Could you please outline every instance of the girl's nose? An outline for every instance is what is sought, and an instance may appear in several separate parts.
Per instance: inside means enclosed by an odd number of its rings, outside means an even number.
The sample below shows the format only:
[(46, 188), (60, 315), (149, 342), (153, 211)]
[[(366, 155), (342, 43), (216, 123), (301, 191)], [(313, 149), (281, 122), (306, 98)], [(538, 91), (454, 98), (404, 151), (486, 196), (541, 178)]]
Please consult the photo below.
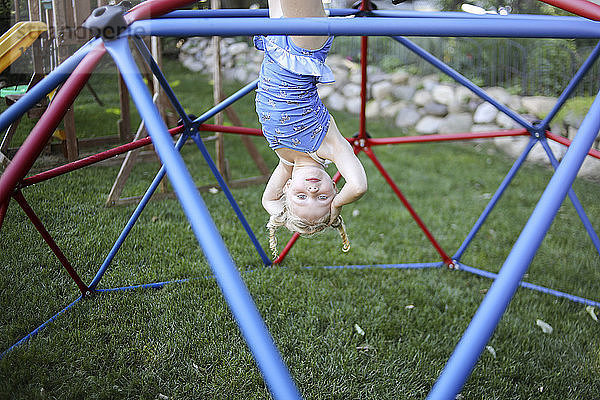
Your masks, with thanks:
[(312, 193), (316, 192), (318, 191), (318, 187), (315, 185), (309, 185), (307, 188), (308, 191)]

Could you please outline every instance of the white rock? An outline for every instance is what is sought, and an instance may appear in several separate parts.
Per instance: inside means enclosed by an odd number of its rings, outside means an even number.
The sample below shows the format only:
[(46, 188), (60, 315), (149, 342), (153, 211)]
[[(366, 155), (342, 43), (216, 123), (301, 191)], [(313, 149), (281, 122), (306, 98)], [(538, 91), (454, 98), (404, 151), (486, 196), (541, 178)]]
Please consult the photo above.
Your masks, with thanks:
[(554, 106), (556, 103), (556, 98), (543, 96), (525, 96), (527, 97), (522, 97), (521, 101), (522, 105), (526, 112), (537, 116), (541, 118), (545, 117)]
[(492, 132), (500, 130), (500, 129), (501, 128), (496, 125), (492, 124), (474, 124), (471, 129), (472, 132)]
[(393, 85), (389, 81), (383, 80), (373, 84), (371, 88), (371, 92), (373, 99), (380, 100), (391, 97), (392, 93)]
[(334, 92), (330, 94), (326, 100), (327, 100), (327, 105), (330, 109), (338, 111), (344, 110), (345, 106), (345, 98), (339, 93), (334, 91)]
[(597, 182), (600, 182), (600, 161), (596, 158), (588, 156), (584, 161), (578, 175), (589, 178)]
[(248, 44), (245, 42), (237, 42), (230, 45), (229, 44), (228, 50), (227, 48), (229, 54), (235, 55), (239, 54), (248, 50)]
[(372, 101), (367, 102), (365, 109), (365, 114), (366, 118), (376, 118), (380, 116), (381, 114), (381, 106), (380, 102), (376, 100), (372, 100)]
[(327, 97), (335, 91), (334, 86), (330, 84), (321, 84), (317, 86), (317, 89), (319, 97), (323, 100), (327, 98)]
[(385, 117), (386, 118), (395, 118), (406, 105), (406, 103), (404, 102), (392, 102), (388, 103), (386, 102), (382, 102), (381, 105), (381, 116)]
[(448, 113), (448, 108), (446, 105), (438, 103), (434, 101), (429, 101), (431, 102), (426, 103), (423, 108), (424, 113), (427, 114), (442, 117), (446, 116)]
[(473, 99), (478, 98), (479, 97), (475, 94), (469, 89), (461, 85), (455, 89), (455, 98), (461, 103), (465, 104), (469, 102), (469, 101)]
[(494, 145), (500, 150), (514, 159), (518, 158), (521, 154), (527, 145), (529, 141), (529, 137), (497, 137), (493, 139)]
[(425, 134), (432, 134), (437, 133), (443, 120), (442, 118), (431, 116), (425, 116), (416, 125), (415, 129), (418, 133)]
[(511, 96), (509, 92), (505, 89), (501, 87), (490, 87), (484, 89), (487, 94), (488, 94), (494, 99), (500, 103), (505, 105), (509, 103), (511, 98)]
[(472, 115), (468, 113), (461, 113), (457, 114), (451, 114), (445, 117), (441, 123), (437, 133), (443, 134), (471, 132), (472, 121)]
[(399, 100), (407, 100), (405, 101), (411, 100), (414, 95), (416, 91), (415, 87), (411, 85), (402, 85), (400, 86), (396, 86), (392, 89), (392, 93), (393, 97)]
[(438, 84), (439, 80), (439, 76), (435, 75), (429, 75), (424, 77), (423, 76), (422, 83), (425, 90), (430, 91)]
[(450, 105), (453, 103), (455, 94), (454, 93), (454, 88), (448, 85), (438, 85), (433, 88), (431, 93), (433, 98), (437, 103), (446, 105)]
[(349, 79), (351, 83), (360, 85), (362, 81), (362, 77), (360, 69), (356, 69), (358, 70), (354, 70), (350, 71), (349, 78)]
[(419, 90), (417, 91), (416, 91), (412, 99), (415, 104), (419, 106), (423, 106), (430, 101), (431, 101), (432, 97), (429, 91), (425, 90)]
[(497, 115), (495, 122), (500, 126), (504, 128), (511, 129), (515, 129), (520, 127), (520, 125), (515, 121), (504, 113), (502, 112), (498, 112)]
[(406, 71), (399, 69), (398, 69), (392, 73), (390, 77), (390, 81), (394, 84), (404, 84), (408, 82), (410, 75)]
[(361, 98), (359, 97), (353, 97), (349, 98), (346, 98), (345, 103), (345, 109), (351, 113), (356, 114), (360, 114), (361, 110)]
[(498, 111), (492, 104), (486, 102), (479, 105), (475, 111), (473, 118), (474, 122), (478, 124), (485, 124), (490, 122), (495, 121)]
[(413, 127), (418, 122), (421, 117), (421, 115), (414, 106), (410, 106), (399, 109), (395, 120), (395, 124), (397, 127), (404, 128)]
[(356, 84), (346, 84), (342, 90), (342, 94), (347, 98), (349, 98), (360, 97), (361, 93), (361, 86)]

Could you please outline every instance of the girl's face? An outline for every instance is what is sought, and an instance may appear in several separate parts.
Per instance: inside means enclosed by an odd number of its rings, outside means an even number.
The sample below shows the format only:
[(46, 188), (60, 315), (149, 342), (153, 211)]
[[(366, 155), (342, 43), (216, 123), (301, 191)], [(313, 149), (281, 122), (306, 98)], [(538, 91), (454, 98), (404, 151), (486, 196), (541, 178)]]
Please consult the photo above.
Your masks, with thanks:
[(322, 167), (318, 166), (296, 166), (292, 172), (292, 176), (285, 186), (287, 202), (291, 212), (308, 223), (314, 222), (329, 214), (331, 210), (331, 204), (336, 194), (336, 190), (332, 179)]

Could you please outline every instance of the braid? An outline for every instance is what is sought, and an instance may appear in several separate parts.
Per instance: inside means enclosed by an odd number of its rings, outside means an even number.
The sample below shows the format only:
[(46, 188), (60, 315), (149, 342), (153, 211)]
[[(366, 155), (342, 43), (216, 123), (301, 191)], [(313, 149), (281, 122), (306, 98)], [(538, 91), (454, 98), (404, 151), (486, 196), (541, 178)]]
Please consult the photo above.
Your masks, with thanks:
[(337, 219), (331, 224), (332, 227), (338, 229), (338, 231), (341, 237), (343, 245), (342, 250), (344, 252), (348, 252), (350, 249), (350, 245), (349, 238), (348, 238), (346, 230), (345, 225), (341, 216), (340, 214)]
[(277, 228), (273, 227), (269, 227), (269, 246), (273, 256), (273, 259), (276, 259), (278, 257), (277, 244), (277, 238), (275, 234)]
[(271, 215), (268, 222), (266, 226), (269, 231), (269, 246), (273, 256), (273, 259), (276, 259), (278, 256), (276, 231), (279, 226), (283, 225), (282, 218), (286, 218), (283, 213), (279, 215)]

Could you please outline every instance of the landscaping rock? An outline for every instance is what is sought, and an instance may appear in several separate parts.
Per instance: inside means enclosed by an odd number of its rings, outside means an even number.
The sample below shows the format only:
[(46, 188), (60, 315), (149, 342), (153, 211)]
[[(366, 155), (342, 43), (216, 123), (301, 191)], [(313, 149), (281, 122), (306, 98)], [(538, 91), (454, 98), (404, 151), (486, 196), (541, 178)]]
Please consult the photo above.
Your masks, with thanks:
[(461, 133), (471, 132), (472, 120), (472, 115), (468, 113), (461, 113), (459, 114), (453, 114), (449, 115), (443, 119), (438, 129), (438, 133), (442, 134)]
[[(376, 66), (369, 64), (368, 69), (366, 118), (393, 118), (396, 127), (408, 130), (414, 130), (420, 134), (498, 131), (502, 129), (517, 129), (521, 126), (467, 88), (453, 82), (441, 82), (437, 74), (420, 77), (399, 68), (390, 73), (386, 73)], [(332, 84), (318, 85), (319, 95), (329, 109), (336, 111), (346, 110), (354, 114), (359, 114), (361, 105), (361, 66), (341, 55), (331, 54), (326, 61), (333, 71), (336, 81)], [(246, 83), (257, 78), (264, 55), (247, 42), (229, 38), (222, 38), (220, 48), (223, 80), (235, 80)], [(488, 87), (482, 89), (498, 102), (517, 112), (529, 122), (539, 121), (555, 106), (556, 98), (544, 96), (532, 96), (522, 97), (511, 94), (503, 87)], [(195, 73), (212, 74), (214, 49), (210, 38), (199, 37), (187, 39), (180, 48), (179, 59), (184, 66)], [(553, 123), (551, 129), (552, 133), (563, 135), (572, 140), (586, 115), (570, 112), (565, 115), (560, 123)], [(519, 157), (529, 137), (508, 137), (493, 139), (497, 147), (512, 157)], [(586, 160), (580, 174), (594, 176), (600, 181), (600, 161), (596, 159)], [(528, 159), (547, 164), (547, 156), (540, 145), (536, 145)], [(565, 147), (549, 140), (551, 148), (559, 159), (564, 155)], [(593, 147), (598, 148), (598, 140)]]
[(408, 128), (414, 126), (421, 119), (421, 115), (414, 106), (411, 105), (406, 107), (401, 108), (398, 112), (395, 121), (395, 126), (402, 128)]
[(433, 134), (437, 133), (443, 120), (442, 118), (427, 115), (419, 121), (415, 127), (416, 131), (421, 134)]
[(475, 111), (475, 113), (473, 117), (473, 121), (478, 124), (484, 124), (489, 123), (495, 121), (498, 111), (492, 104), (486, 102), (479, 105)]

